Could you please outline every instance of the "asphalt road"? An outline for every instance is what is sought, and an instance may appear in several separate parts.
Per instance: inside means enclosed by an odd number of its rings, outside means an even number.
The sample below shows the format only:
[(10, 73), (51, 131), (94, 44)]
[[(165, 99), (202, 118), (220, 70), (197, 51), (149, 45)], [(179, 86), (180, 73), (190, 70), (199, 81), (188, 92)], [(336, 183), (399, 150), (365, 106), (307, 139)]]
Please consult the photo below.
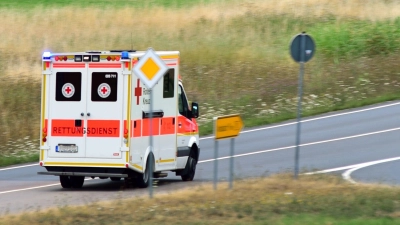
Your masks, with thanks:
[[(301, 124), (300, 173), (339, 173), (350, 182), (366, 182), (400, 184), (400, 176), (396, 173), (400, 167), (400, 102), (396, 101), (362, 108), (331, 113), (315, 117), (305, 118)], [(76, 205), (112, 199), (119, 199), (137, 196), (145, 196), (149, 192), (145, 189), (134, 188), (125, 189), (122, 182), (113, 182), (109, 180), (86, 180), (82, 189), (62, 189), (56, 176), (37, 176), (37, 172), (45, 170), (37, 165), (26, 164), (5, 168), (0, 168), (0, 215), (8, 213), (15, 213), (68, 205)], [(235, 178), (259, 177), (281, 172), (293, 172), (295, 147), (296, 125), (294, 121), (288, 121), (284, 123), (261, 127), (245, 129), (234, 141), (234, 168)], [(171, 192), (184, 187), (200, 185), (205, 182), (212, 182), (214, 174), (214, 138), (202, 136), (200, 145), (201, 149), (200, 158), (194, 182), (183, 182), (171, 172), (167, 178), (157, 179), (155, 184), (154, 195)], [(218, 141), (218, 181), (229, 180), (230, 146), (230, 140)]]

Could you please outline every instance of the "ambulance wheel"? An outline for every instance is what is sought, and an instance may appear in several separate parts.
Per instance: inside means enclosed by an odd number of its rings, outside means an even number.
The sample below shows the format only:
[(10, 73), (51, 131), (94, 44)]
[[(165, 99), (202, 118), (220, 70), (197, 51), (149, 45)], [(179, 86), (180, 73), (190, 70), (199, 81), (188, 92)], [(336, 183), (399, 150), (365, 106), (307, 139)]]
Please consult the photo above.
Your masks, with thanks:
[(197, 162), (195, 158), (192, 157), (194, 156), (189, 156), (185, 170), (188, 173), (181, 175), (182, 180), (185, 181), (193, 181), (195, 174), (195, 173)]
[(70, 178), (72, 185), (73, 188), (82, 188), (84, 182), (84, 178), (86, 177), (83, 176), (71, 176)]
[(150, 154), (147, 160), (146, 166), (145, 170), (143, 174), (139, 174), (139, 176), (137, 178), (137, 183), (140, 188), (147, 188), (149, 186), (150, 180), (150, 174), (152, 173), (153, 169), (149, 167), (150, 163), (150, 159), (154, 167), (154, 158), (152, 154)]
[(121, 179), (121, 177), (111, 177), (109, 178), (113, 181), (120, 181)]
[(72, 187), (72, 183), (69, 176), (59, 176), (61, 185), (64, 188), (70, 188)]

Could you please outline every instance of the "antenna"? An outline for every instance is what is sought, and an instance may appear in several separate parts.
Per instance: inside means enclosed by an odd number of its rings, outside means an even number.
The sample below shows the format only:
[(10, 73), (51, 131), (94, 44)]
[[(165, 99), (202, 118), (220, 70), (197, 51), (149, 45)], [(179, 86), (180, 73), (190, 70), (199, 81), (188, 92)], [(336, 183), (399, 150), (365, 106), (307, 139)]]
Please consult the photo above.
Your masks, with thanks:
[(133, 46), (132, 35), (132, 31), (131, 33), (131, 50), (133, 50)]

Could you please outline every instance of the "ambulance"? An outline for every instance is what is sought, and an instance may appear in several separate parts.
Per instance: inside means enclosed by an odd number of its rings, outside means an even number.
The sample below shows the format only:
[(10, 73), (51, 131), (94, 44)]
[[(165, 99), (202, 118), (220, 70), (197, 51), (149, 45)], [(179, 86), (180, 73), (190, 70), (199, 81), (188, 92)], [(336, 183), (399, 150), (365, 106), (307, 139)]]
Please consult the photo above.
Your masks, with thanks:
[[(39, 165), (48, 170), (37, 174), (59, 176), (62, 188), (81, 188), (86, 177), (105, 179), (109, 178), (113, 181), (123, 180), (143, 188), (148, 187), (152, 177), (157, 178), (166, 177), (171, 170), (184, 181), (193, 181), (200, 152), (198, 125), (196, 119), (199, 115), (199, 107), (197, 103), (188, 101), (180, 76), (180, 53), (176, 51), (154, 51), (159, 61), (165, 63), (166, 72), (150, 90), (132, 71), (146, 53), (142, 51), (128, 51), (112, 50), (110, 51), (94, 51), (67, 53), (56, 53), (44, 52), (42, 58), (42, 79), (40, 157)], [(155, 60), (147, 59), (140, 70), (144, 71), (151, 77), (160, 68)]]

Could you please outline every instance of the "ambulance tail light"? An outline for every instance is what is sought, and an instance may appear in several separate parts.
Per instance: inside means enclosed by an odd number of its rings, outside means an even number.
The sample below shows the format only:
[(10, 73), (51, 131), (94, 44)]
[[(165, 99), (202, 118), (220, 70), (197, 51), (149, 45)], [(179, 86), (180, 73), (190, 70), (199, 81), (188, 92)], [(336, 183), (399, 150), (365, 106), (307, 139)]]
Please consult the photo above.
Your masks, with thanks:
[(42, 132), (43, 130), (42, 137), (43, 137), (42, 140), (44, 142), (48, 141), (47, 140), (47, 128), (43, 128)]
[(67, 61), (68, 57), (66, 56), (55, 56), (54, 59), (55, 57), (55, 61)]
[(129, 168), (129, 164), (127, 162), (125, 165), (126, 168)]
[(43, 162), (42, 161), (38, 164), (42, 167), (43, 166)]
[(128, 133), (129, 133), (128, 129), (125, 129), (124, 132), (124, 138), (127, 139), (128, 137)]

